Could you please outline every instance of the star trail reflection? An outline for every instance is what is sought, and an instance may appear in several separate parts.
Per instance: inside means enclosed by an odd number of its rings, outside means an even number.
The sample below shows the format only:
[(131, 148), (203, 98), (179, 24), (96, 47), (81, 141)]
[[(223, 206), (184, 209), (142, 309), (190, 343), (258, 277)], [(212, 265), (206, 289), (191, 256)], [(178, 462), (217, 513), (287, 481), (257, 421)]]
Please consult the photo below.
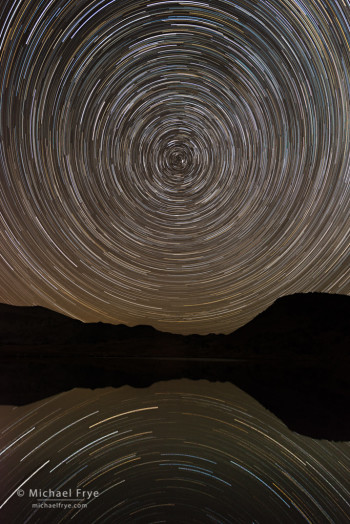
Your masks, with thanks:
[[(156, 384), (144, 390), (129, 388), (92, 390), (74, 390), (28, 406), (17, 408), (6, 406), (1, 407), (2, 426), (0, 459), (2, 484), (1, 512), (7, 522), (64, 522), (73, 519), (78, 522), (131, 522), (246, 523), (348, 522), (350, 501), (348, 475), (350, 464), (349, 444), (314, 440), (291, 432), (279, 420), (250, 397), (230, 384), (183, 381)], [(65, 503), (64, 492), (76, 503), (87, 504), (84, 508), (61, 509), (32, 507), (38, 499), (48, 504), (55, 498)]]
[(4, 0), (0, 8), (0, 81), (1, 301), (20, 304), (38, 303), (86, 320), (147, 324), (172, 332), (229, 332), (248, 321), (282, 295), (303, 291), (349, 293), (348, 264), (350, 138), (349, 134), (349, 3), (338, 0), (279, 0), (148, 1), (70, 0)]

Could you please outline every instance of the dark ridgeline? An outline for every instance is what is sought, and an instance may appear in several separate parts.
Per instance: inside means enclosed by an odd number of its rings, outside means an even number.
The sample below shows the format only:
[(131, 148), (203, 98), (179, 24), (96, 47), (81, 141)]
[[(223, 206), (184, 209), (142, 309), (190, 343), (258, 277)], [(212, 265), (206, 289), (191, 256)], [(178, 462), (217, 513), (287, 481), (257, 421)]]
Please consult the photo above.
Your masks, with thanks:
[(0, 304), (0, 346), (1, 350), (0, 403), (25, 404), (75, 387), (146, 386), (156, 381), (180, 378), (230, 381), (254, 397), (283, 420), (290, 428), (310, 436), (335, 440), (350, 440), (350, 426), (348, 414), (350, 395), (349, 385), (350, 309), (350, 296), (317, 293), (291, 295), (281, 298), (250, 322), (230, 335), (184, 336), (160, 332), (149, 326), (130, 327), (98, 323), (86, 324), (41, 307), (19, 307)]

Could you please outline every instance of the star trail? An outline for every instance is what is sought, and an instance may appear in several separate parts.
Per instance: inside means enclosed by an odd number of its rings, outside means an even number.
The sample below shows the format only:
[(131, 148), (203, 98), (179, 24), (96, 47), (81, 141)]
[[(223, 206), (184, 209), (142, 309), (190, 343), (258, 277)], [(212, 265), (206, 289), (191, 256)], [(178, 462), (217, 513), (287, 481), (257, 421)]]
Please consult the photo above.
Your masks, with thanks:
[[(348, 522), (350, 500), (348, 474), (350, 465), (349, 444), (315, 440), (292, 433), (274, 416), (241, 390), (229, 384), (211, 384), (207, 382), (175, 381), (154, 385), (146, 390), (129, 388), (95, 390), (73, 390), (31, 405), (18, 408), (1, 407), (0, 461), (2, 497), (0, 501), (1, 512), (7, 522), (87, 522), (154, 523), (158, 522), (223, 523), (342, 523)], [(86, 505), (67, 509), (48, 506), (59, 502), (68, 504), (67, 497), (75, 504)], [(49, 507), (43, 508), (32, 507), (38, 499)], [(82, 493), (96, 493), (88, 497)]]
[(39, 304), (87, 321), (101, 321), (130, 324), (151, 324), (161, 330), (186, 333), (230, 332), (255, 316), (281, 295), (304, 291), (350, 293), (347, 257), (349, 244), (349, 166), (350, 7), (347, 1), (290, 0), (278, 1), (128, 1), (6, 0), (0, 3), (0, 81), (1, 301), (22, 305)]

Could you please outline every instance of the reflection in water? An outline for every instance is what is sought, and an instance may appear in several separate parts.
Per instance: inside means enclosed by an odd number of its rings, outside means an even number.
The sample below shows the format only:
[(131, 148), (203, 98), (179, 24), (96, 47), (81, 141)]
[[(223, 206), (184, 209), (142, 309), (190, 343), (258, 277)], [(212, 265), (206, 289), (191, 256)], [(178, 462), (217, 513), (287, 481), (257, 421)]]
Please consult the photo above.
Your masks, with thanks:
[[(273, 415), (245, 393), (230, 384), (181, 380), (158, 383), (144, 390), (127, 387), (96, 390), (73, 390), (27, 406), (15, 408), (3, 405), (0, 410), (2, 424), (0, 457), (1, 479), (0, 519), (4, 522), (22, 523), (27, 522), (59, 523), (67, 521), (93, 523), (111, 522), (116, 523), (250, 523), (347, 522), (350, 511), (349, 481), (350, 444), (315, 440), (292, 433)], [(58, 507), (38, 508), (35, 504)], [(64, 508), (63, 504), (71, 504), (72, 509)], [(72, 507), (85, 503), (86, 507)], [(99, 496), (91, 495), (98, 490)]]

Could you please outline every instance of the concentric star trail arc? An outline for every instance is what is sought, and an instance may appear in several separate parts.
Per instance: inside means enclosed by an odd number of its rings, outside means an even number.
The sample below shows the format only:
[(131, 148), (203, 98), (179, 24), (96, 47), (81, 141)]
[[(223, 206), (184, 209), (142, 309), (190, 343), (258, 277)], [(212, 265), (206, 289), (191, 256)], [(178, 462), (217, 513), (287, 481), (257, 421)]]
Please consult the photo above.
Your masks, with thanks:
[[(280, 421), (250, 397), (232, 385), (199, 381), (172, 381), (155, 384), (145, 390), (126, 387), (117, 389), (89, 390), (76, 389), (35, 404), (16, 408), (2, 406), (3, 430), (1, 436), (0, 466), (4, 472), (2, 504), (4, 517), (14, 522), (32, 521), (39, 518), (41, 522), (64, 522), (75, 518), (80, 522), (218, 522), (223, 523), (266, 522), (277, 523), (346, 522), (349, 508), (349, 486), (346, 481), (349, 464), (349, 443), (311, 439), (292, 432)], [(78, 493), (89, 490), (99, 496), (80, 497), (79, 501), (87, 503), (86, 507), (73, 507), (69, 510), (56, 506), (55, 493)], [(61, 504), (69, 502), (63, 495), (57, 495)], [(42, 500), (47, 505), (46, 509), (37, 507)], [(17, 494), (23, 487), (23, 497)]]
[(350, 10), (348, 2), (308, 0), (178, 2), (126, 1), (4, 1), (0, 9), (0, 82), (1, 300), (10, 303), (43, 305), (86, 321), (152, 325), (162, 330), (185, 333), (230, 332), (249, 320), (280, 296), (297, 292), (320, 291), (345, 294), (350, 292), (347, 256), (349, 250), (350, 94)]

